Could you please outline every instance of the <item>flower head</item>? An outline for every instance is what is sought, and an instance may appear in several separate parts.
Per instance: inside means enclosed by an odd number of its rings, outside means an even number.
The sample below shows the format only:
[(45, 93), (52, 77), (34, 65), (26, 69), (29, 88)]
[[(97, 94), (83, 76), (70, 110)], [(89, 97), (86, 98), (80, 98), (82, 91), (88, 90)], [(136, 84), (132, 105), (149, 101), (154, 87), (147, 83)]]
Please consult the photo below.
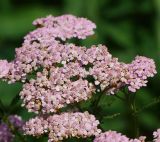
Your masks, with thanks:
[(7, 60), (0, 60), (0, 78), (2, 78), (6, 76), (9, 72), (10, 66)]
[(96, 25), (90, 21), (85, 18), (77, 18), (76, 16), (70, 15), (66, 15), (55, 17), (51, 16), (45, 17), (47, 18), (42, 18), (38, 19), (33, 22), (34, 25), (41, 28), (42, 27), (48, 28), (53, 30), (55, 33), (54, 35), (57, 37), (61, 38), (63, 40), (68, 39), (74, 37), (76, 37), (82, 39), (86, 38), (86, 36), (92, 35), (94, 33), (93, 30), (94, 29), (96, 28)]
[(7, 125), (3, 123), (1, 124), (0, 125), (0, 142), (12, 142), (14, 137), (14, 136), (11, 132)]
[(126, 75), (126, 84), (128, 84), (128, 88), (131, 92), (135, 92), (138, 89), (143, 86), (146, 86), (147, 80), (148, 77), (152, 77), (156, 74), (156, 70), (155, 63), (153, 60), (146, 57), (141, 56), (137, 56), (134, 61), (130, 64), (128, 64), (128, 73)]
[(24, 124), (24, 122), (20, 116), (16, 115), (10, 115), (8, 118), (10, 122), (14, 127), (15, 128), (19, 129), (20, 130), (21, 130)]
[(48, 142), (57, 142), (61, 140), (66, 139), (70, 137), (82, 137), (84, 138), (89, 137), (94, 135), (98, 135), (101, 131), (101, 130), (97, 128), (99, 121), (95, 119), (95, 117), (87, 112), (83, 113), (77, 112), (75, 113), (63, 113), (59, 115), (56, 114), (47, 118), (37, 117), (33, 119), (30, 119), (26, 124), (23, 129), (24, 129), (25, 134), (29, 135), (38, 136), (43, 135), (41, 134), (47, 133), (49, 137), (49, 138)]
[(123, 135), (122, 134), (115, 131), (113, 131), (109, 130), (111, 131), (107, 131), (103, 133), (102, 133), (95, 138), (94, 141), (95, 142), (143, 142), (141, 140), (137, 139), (129, 139), (127, 136)]
[[(15, 135), (16, 134), (13, 134), (11, 127), (18, 130), (18, 131), (22, 131), (22, 128), (24, 123), (20, 116), (16, 115), (10, 115), (7, 119), (9, 120), (10, 124), (6, 124), (6, 123), (2, 121), (0, 124), (0, 142), (13, 142)], [(8, 126), (11, 125), (13, 126)]]
[(153, 132), (154, 140), (152, 141), (156, 142), (160, 142), (160, 129), (157, 129), (157, 130)]

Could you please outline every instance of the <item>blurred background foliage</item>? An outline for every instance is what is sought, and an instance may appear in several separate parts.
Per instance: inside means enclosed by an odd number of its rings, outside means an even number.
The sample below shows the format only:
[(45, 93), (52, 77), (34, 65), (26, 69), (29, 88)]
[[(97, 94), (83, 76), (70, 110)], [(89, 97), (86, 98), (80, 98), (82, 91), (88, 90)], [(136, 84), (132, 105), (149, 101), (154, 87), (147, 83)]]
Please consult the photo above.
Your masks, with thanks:
[[(23, 37), (30, 31), (34, 29), (34, 28), (31, 24), (34, 19), (45, 16), (50, 14), (54, 15), (73, 14), (77, 16), (85, 17), (95, 22), (97, 26), (96, 34), (82, 41), (77, 41), (76, 44), (85, 45), (88, 47), (93, 44), (104, 44), (108, 46), (109, 50), (114, 56), (118, 57), (120, 61), (129, 62), (137, 55), (143, 55), (154, 59), (156, 63), (158, 72), (155, 78), (150, 79), (147, 87), (143, 88), (136, 93), (136, 104), (138, 109), (142, 108), (147, 104), (152, 103), (153, 100), (155, 103), (149, 107), (138, 113), (138, 117), (140, 134), (148, 136), (152, 139), (152, 131), (160, 127), (160, 112), (159, 110), (160, 106), (158, 97), (160, 94), (160, 81), (159, 77), (160, 65), (160, 0), (115, 0), (117, 1), (109, 0), (0, 0), (0, 58), (11, 60), (14, 58), (15, 48), (20, 47), (23, 41)], [(113, 129), (132, 137), (132, 135), (127, 129), (132, 123), (126, 115), (126, 104), (120, 100), (112, 96), (104, 96), (99, 105), (99, 108), (101, 115), (105, 115), (102, 126), (106, 130)], [(20, 102), (16, 99), (14, 99), (21, 89), (22, 85), (18, 83), (10, 85), (4, 82), (0, 82), (0, 97), (5, 106), (6, 113), (16, 113), (22, 115), (25, 120), (26, 120), (33, 115), (20, 107)], [(46, 141), (46, 138), (32, 139), (31, 137), (30, 141), (35, 141), (39, 142)], [(87, 110), (86, 103), (81, 104), (82, 107)], [(69, 141), (79, 141), (74, 139)]]

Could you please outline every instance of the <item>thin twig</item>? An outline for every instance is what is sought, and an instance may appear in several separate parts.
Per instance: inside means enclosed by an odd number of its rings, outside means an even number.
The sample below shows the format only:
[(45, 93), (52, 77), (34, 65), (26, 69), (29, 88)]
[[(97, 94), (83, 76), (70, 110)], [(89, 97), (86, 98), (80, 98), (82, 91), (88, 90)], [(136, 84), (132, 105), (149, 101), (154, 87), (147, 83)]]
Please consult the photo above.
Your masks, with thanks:
[(108, 119), (112, 119), (120, 115), (120, 113), (116, 113), (112, 115), (105, 116), (102, 118)]
[(114, 96), (123, 101), (125, 101), (125, 99), (121, 97), (116, 94), (114, 94)]
[(152, 107), (152, 106), (157, 104), (160, 103), (160, 97), (153, 99), (153, 101), (152, 102), (145, 105), (141, 108), (138, 110), (137, 110), (136, 114), (142, 112), (144, 110), (150, 108), (148, 107)]

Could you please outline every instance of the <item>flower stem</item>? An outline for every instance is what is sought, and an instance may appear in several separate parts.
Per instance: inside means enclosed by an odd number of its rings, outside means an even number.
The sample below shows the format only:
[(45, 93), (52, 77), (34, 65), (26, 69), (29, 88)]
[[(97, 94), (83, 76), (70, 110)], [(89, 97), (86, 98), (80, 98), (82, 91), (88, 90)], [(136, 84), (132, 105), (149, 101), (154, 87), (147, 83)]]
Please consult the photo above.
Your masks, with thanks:
[(136, 94), (129, 94), (128, 92), (126, 93), (125, 94), (125, 95), (128, 107), (128, 111), (129, 123), (129, 133), (130, 133), (132, 137), (136, 138), (139, 137), (139, 133), (138, 122), (138, 118), (136, 113), (137, 111), (135, 103), (135, 100)]
[(121, 97), (116, 94), (114, 94), (114, 96), (123, 101), (125, 101), (125, 99)]

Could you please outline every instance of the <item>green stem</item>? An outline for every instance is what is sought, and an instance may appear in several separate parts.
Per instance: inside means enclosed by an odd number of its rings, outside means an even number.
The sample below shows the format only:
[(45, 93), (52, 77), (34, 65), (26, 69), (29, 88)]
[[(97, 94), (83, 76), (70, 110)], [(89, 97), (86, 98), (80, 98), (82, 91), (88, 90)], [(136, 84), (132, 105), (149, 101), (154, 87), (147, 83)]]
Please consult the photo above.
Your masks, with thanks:
[(96, 99), (95, 106), (95, 108), (97, 108), (102, 96), (103, 95), (105, 94), (101, 93), (100, 93), (98, 97), (98, 99)]
[(132, 136), (133, 137), (135, 138), (139, 136), (138, 122), (138, 118), (136, 114), (137, 111), (135, 101), (136, 94), (133, 94), (125, 93), (125, 95), (128, 107), (128, 111), (129, 123), (129, 131)]
[(76, 106), (80, 112), (83, 112), (83, 110), (80, 105), (81, 104), (76, 104)]
[(120, 115), (120, 113), (116, 113), (112, 115), (105, 116), (102, 118), (108, 119), (112, 119)]
[(121, 97), (116, 94), (114, 94), (114, 96), (123, 101), (125, 101), (125, 99)]
[[(91, 108), (92, 106), (91, 113), (95, 115), (97, 119), (101, 122), (101, 121), (103, 117), (99, 112), (98, 109), (98, 105), (101, 99), (104, 94), (105, 93), (102, 92), (95, 94), (100, 96), (97, 97), (97, 95), (95, 99), (93, 102)], [(105, 131), (101, 126), (100, 124), (99, 127), (103, 132)]]
[(4, 110), (6, 109), (5, 106), (4, 106), (2, 101), (1, 100), (0, 98), (0, 117), (2, 120), (4, 116), (6, 111)]
[[(102, 92), (98, 93), (97, 93), (95, 97), (95, 99), (92, 104), (91, 107), (92, 107), (91, 112), (92, 113), (96, 116), (96, 117), (101, 118), (101, 116), (99, 116), (98, 105), (100, 101), (103, 94)], [(99, 95), (99, 96), (98, 97), (98, 95)]]
[(153, 101), (147, 104), (141, 108), (135, 113), (138, 114), (144, 110), (149, 108), (152, 107), (152, 106), (157, 104), (160, 103), (160, 97), (153, 99)]

